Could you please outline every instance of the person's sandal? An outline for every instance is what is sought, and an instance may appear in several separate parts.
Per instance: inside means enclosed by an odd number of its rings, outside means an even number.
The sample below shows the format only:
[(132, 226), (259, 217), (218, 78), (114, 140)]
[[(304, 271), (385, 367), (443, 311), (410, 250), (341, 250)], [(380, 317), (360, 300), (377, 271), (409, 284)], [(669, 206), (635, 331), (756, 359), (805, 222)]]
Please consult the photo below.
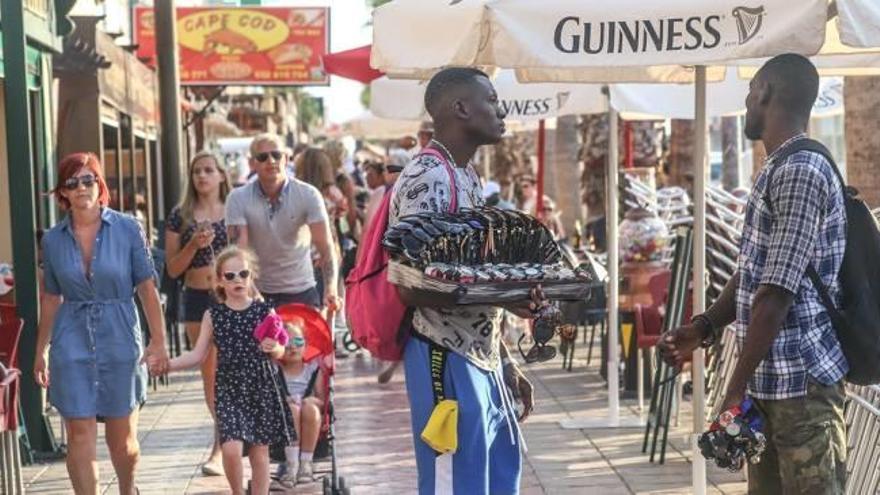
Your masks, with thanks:
[(201, 467), (201, 471), (204, 476), (220, 476), (224, 475), (223, 469), (218, 463), (209, 461), (204, 463)]

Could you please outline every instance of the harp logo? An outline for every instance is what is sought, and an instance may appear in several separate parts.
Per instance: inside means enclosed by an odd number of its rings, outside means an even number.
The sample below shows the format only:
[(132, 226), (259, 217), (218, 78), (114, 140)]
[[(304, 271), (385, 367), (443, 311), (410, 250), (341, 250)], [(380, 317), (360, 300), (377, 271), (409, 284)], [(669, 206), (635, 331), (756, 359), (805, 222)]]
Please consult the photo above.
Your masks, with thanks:
[(754, 38), (759, 32), (762, 26), (762, 21), (765, 14), (765, 10), (763, 6), (755, 7), (747, 7), (741, 6), (733, 9), (732, 14), (735, 18), (739, 40), (739, 44), (742, 45)]

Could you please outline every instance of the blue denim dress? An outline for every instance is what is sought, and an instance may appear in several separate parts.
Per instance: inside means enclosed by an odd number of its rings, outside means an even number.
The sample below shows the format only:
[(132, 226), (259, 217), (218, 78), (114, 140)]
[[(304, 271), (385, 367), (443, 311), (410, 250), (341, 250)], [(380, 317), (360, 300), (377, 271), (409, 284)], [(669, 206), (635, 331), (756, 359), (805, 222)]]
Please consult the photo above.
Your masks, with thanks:
[(63, 296), (63, 301), (54, 319), (49, 356), (50, 383), (49, 390), (50, 401), (64, 418), (127, 417), (145, 398), (147, 368), (140, 364), (142, 356), (142, 339), (134, 298), (136, 285), (154, 276), (155, 270), (144, 232), (135, 219), (105, 207), (101, 214), (101, 223), (93, 250), (89, 277), (85, 276), (80, 249), (71, 227), (69, 216), (46, 233), (43, 239), (45, 292)]

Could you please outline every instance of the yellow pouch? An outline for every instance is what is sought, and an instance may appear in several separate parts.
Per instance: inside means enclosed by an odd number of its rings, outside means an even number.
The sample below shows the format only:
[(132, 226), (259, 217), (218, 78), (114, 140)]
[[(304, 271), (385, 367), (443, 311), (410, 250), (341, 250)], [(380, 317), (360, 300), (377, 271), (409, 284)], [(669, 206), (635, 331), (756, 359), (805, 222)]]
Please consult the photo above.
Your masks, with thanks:
[(453, 453), (457, 450), (457, 431), (458, 409), (457, 400), (446, 399), (441, 401), (435, 406), (429, 419), (421, 434), (422, 440), (440, 454)]

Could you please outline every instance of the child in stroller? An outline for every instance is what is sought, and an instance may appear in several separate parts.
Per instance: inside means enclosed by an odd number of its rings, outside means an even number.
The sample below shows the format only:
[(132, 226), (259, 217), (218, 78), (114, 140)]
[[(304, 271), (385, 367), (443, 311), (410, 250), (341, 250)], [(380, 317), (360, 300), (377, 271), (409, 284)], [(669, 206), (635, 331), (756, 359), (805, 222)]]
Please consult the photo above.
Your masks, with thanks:
[(314, 478), (313, 460), (329, 456), (331, 461), (331, 472), (323, 480), (324, 494), (348, 494), (342, 478), (337, 475), (335, 448), (334, 450), (333, 377), (335, 369), (333, 336), (330, 327), (319, 311), (302, 304), (289, 304), (275, 308), (284, 323), (290, 338), (284, 354), (279, 361), (280, 369), (287, 387), (288, 402), (294, 417), (295, 429), (304, 436), (292, 445), (286, 445), (282, 453), (273, 449), (273, 460), (282, 461), (276, 480), (286, 489), (297, 483), (311, 482)]
[(291, 317), (285, 324), (285, 328), (291, 338), (280, 361), (288, 394), (288, 402), (293, 416), (295, 428), (299, 435), (294, 444), (285, 448), (286, 471), (281, 480), (285, 485), (313, 481), (313, 454), (321, 432), (323, 407), (326, 394), (324, 374), (321, 368), (320, 356), (307, 362), (302, 358), (307, 343), (304, 333), (305, 321), (299, 317)]

